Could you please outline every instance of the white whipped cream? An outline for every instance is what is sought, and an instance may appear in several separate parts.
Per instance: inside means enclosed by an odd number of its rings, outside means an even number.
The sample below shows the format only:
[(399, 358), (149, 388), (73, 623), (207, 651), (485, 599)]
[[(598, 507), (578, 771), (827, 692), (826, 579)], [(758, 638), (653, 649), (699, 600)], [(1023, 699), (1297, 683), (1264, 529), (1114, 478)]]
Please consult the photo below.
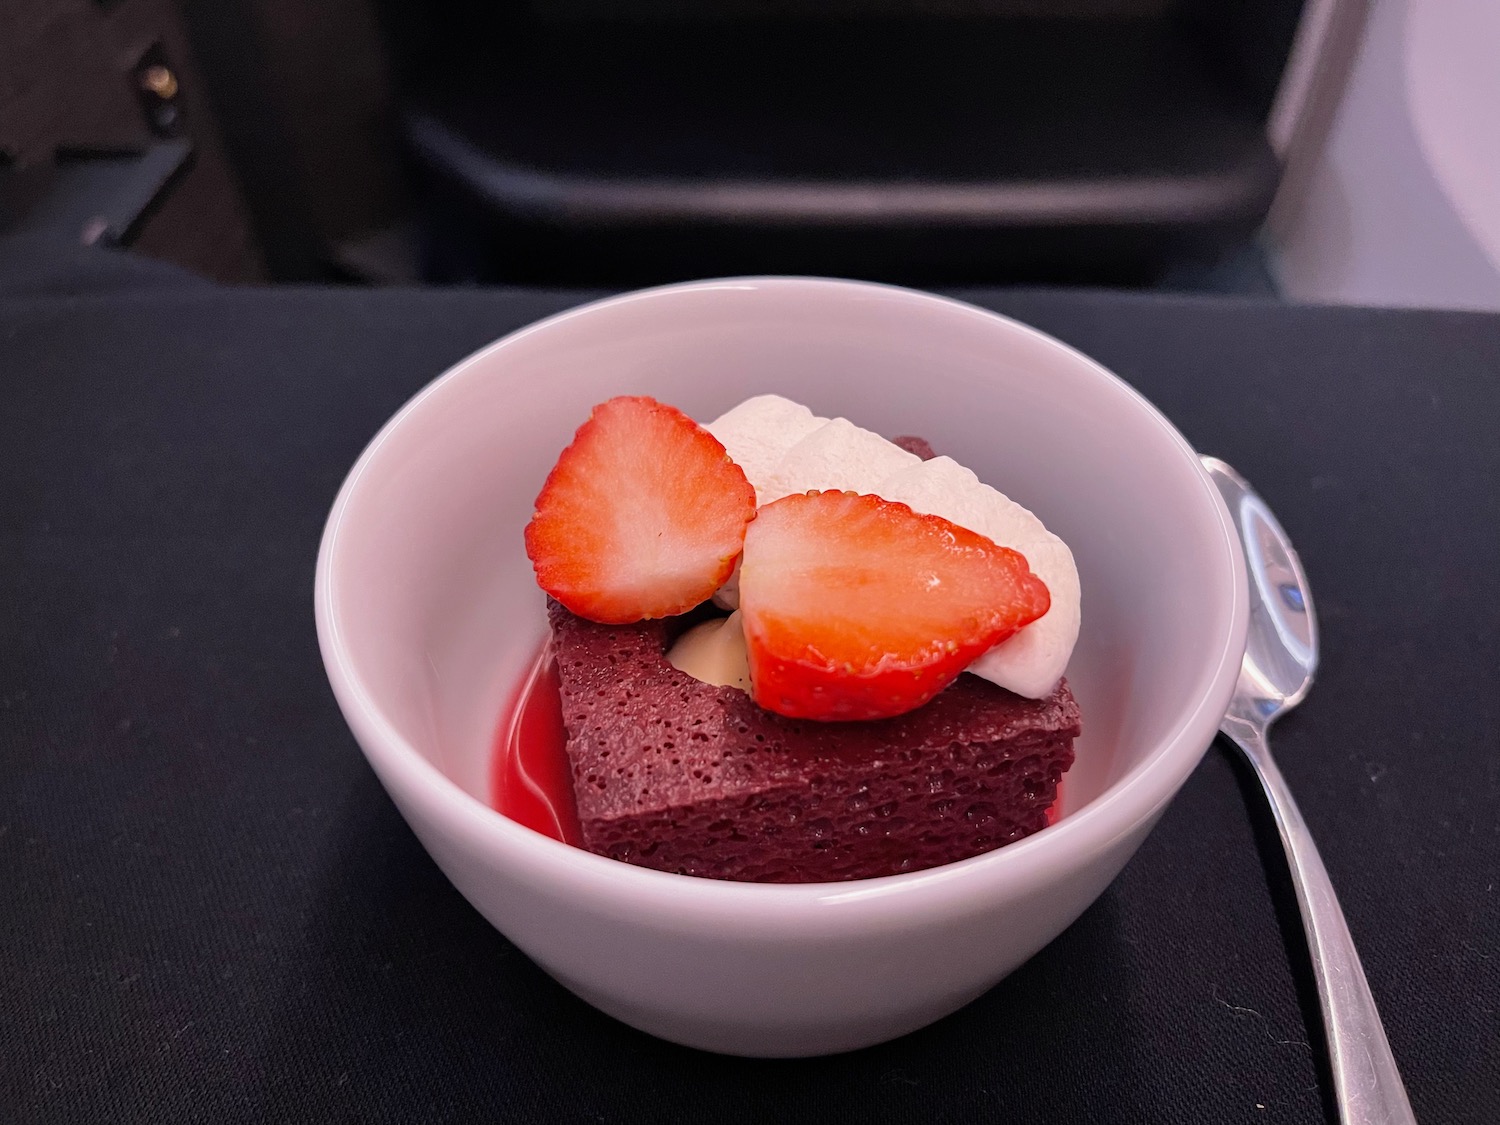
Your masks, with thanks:
[[(1070, 549), (1031, 512), (979, 480), (976, 475), (946, 456), (925, 462), (876, 434), (840, 418), (830, 420), (813, 415), (806, 407), (776, 395), (752, 397), (706, 425), (745, 472), (762, 505), (790, 494), (816, 490), (848, 490), (905, 503), (918, 513), (936, 515), (1024, 554), (1032, 571), (1049, 587), (1050, 611), (977, 659), (967, 670), (1025, 697), (1042, 698), (1050, 694), (1064, 673), (1080, 627), (1081, 590)], [(738, 606), (737, 571), (714, 598), (728, 609)]]
[(826, 420), (785, 452), (776, 465), (756, 487), (760, 503), (768, 503), (785, 496), (816, 490), (869, 492), (873, 484), (903, 470), (922, 464), (920, 458), (870, 431), (861, 428), (843, 418)]
[(762, 493), (762, 486), (770, 481), (784, 455), (801, 440), (827, 423), (828, 419), (815, 416), (809, 408), (777, 395), (762, 395), (748, 399), (703, 427), (722, 443), (756, 489), (758, 504), (766, 504), (786, 493), (770, 496)]
[(749, 693), (751, 685), (746, 643), (739, 613), (735, 612), (728, 617), (705, 621), (686, 631), (673, 645), (666, 657), (674, 667), (701, 682), (717, 686), (731, 686)]

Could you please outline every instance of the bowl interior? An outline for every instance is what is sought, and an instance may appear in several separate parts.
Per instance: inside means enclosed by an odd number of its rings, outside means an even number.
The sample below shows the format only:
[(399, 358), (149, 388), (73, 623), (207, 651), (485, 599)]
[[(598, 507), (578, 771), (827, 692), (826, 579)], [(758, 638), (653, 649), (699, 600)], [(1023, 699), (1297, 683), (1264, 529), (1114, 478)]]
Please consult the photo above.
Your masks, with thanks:
[(593, 404), (620, 393), (650, 394), (704, 421), (753, 394), (776, 392), (887, 435), (917, 433), (1038, 514), (1075, 552), (1083, 588), (1082, 633), (1068, 673), (1085, 716), (1078, 760), (1063, 789), (1065, 817), (1094, 800), (1168, 740), (1208, 691), (1233, 625), (1234, 571), (1216, 497), (1185, 443), (1144, 400), (1084, 357), (1021, 325), (954, 303), (895, 289), (826, 281), (782, 279), (698, 284), (634, 294), (546, 321), (483, 351), (428, 388), (385, 429), (358, 465), (333, 519), (326, 568), (330, 606), (354, 679), (391, 727), (462, 789), (487, 804), (495, 734), (518, 683), (545, 638), (544, 605), (523, 550), (522, 531), (545, 475)]

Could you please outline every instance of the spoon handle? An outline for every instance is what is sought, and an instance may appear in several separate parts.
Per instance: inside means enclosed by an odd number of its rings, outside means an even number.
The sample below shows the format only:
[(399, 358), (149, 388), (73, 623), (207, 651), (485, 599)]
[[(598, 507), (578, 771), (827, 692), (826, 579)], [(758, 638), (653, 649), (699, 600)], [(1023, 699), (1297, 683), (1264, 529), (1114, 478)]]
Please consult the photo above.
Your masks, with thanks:
[(1342, 1125), (1415, 1125), (1415, 1119), (1349, 930), (1326, 869), (1305, 822), (1278, 767), (1271, 756), (1263, 728), (1232, 716), (1226, 717), (1222, 731), (1242, 750), (1258, 776), (1274, 816), (1287, 856), (1304, 925), (1327, 1036), (1334, 1083)]

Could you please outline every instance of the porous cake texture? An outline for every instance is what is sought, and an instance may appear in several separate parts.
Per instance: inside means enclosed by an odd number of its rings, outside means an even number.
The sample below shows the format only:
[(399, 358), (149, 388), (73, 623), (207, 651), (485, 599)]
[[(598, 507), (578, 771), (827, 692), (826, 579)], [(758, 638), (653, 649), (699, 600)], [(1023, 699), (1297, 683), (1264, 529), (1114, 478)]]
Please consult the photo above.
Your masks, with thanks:
[(625, 625), (590, 623), (553, 602), (549, 608), (570, 763), (584, 843), (590, 850), (625, 862), (686, 875), (746, 881), (789, 882), (835, 881), (903, 873), (955, 861), (1000, 847), (1044, 828), (1080, 728), (1079, 710), (1065, 681), (1046, 699), (1030, 700), (966, 674), (924, 706), (894, 719), (853, 723), (790, 720), (761, 709), (741, 690), (703, 684), (668, 664), (665, 652), (678, 634), (702, 615)]

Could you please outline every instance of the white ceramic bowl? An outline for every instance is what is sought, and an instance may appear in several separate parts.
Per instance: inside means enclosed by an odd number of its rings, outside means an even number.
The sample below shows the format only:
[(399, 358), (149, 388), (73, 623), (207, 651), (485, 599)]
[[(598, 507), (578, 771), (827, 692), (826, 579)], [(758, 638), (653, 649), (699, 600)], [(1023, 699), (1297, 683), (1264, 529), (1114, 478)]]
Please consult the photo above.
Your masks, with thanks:
[[(380, 780), (437, 864), (483, 916), (555, 978), (589, 1003), (644, 1031), (691, 1046), (743, 1055), (790, 1056), (837, 1052), (883, 1041), (924, 1026), (976, 998), (1059, 934), (1097, 897), (1127, 861), (1209, 746), (1236, 680), (1246, 629), (1245, 575), (1235, 530), (1190, 446), (1146, 400), (1092, 360), (1029, 327), (960, 303), (902, 289), (829, 280), (773, 278), (703, 282), (638, 292), (575, 309), (512, 334), (465, 360), (420, 393), (375, 437), (342, 487), (322, 540), (314, 599), (323, 659), (343, 713)], [(1083, 628), (1069, 671), (1085, 723), (1058, 824), (987, 855), (924, 872), (841, 884), (757, 885), (698, 879), (631, 867), (547, 839), (499, 815), (488, 805), (489, 761), (501, 713), (545, 637), (544, 604), (523, 551), (522, 532), (545, 474), (593, 405), (618, 393), (649, 394), (703, 419), (765, 391), (780, 393), (880, 432), (920, 434), (1039, 515), (1073, 547), (1083, 583)]]

